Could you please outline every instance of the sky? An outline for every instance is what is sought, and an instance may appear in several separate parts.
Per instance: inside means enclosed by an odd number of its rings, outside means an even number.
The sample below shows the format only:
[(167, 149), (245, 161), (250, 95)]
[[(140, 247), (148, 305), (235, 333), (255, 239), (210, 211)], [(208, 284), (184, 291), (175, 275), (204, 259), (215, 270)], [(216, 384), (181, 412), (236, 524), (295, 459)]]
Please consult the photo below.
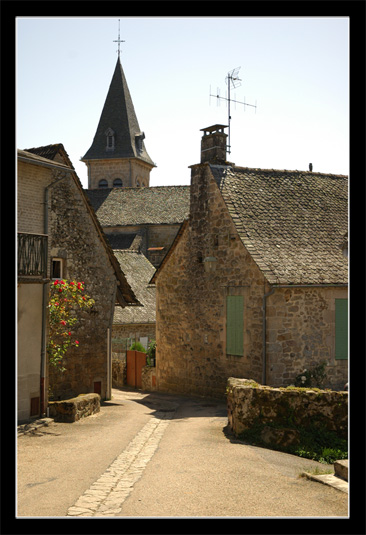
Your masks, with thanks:
[(80, 160), (92, 144), (117, 60), (118, 19), (120, 19), (121, 61), (134, 105), (140, 128), (145, 134), (144, 146), (157, 167), (151, 171), (149, 186), (190, 185), (190, 166), (200, 162), (201, 129), (216, 124), (228, 125), (228, 110), (226, 101), (215, 96), (227, 97), (227, 74), (240, 66), (238, 87), (231, 89), (231, 98), (257, 107), (231, 103), (231, 152), (226, 158), (239, 166), (267, 169), (308, 170), (310, 161), (315, 172), (349, 175), (349, 17), (124, 17), (16, 17), (16, 148), (23, 149), (58, 143), (63, 144), (83, 185), (87, 189), (87, 167)]

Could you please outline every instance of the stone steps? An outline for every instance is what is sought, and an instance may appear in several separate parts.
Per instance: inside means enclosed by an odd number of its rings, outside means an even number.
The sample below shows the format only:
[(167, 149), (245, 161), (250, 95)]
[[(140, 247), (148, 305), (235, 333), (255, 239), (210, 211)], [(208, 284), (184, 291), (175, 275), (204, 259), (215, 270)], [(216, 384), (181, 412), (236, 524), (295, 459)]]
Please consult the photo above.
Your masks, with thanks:
[(348, 482), (348, 460), (338, 460), (340, 461), (335, 461), (334, 466), (335, 475), (340, 478)]

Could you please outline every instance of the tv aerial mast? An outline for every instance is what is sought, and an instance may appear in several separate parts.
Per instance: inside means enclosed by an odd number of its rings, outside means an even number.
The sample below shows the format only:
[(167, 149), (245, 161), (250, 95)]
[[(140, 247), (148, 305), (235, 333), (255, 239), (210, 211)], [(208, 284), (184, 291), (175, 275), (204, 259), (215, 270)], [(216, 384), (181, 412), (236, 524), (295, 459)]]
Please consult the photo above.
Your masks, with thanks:
[(227, 151), (230, 155), (231, 152), (230, 129), (231, 116), (231, 112), (230, 108), (231, 102), (237, 103), (243, 105), (245, 111), (245, 106), (249, 106), (257, 109), (257, 104), (253, 105), (245, 102), (245, 96), (243, 102), (231, 98), (231, 88), (235, 88), (240, 87), (242, 80), (238, 76), (239, 71), (241, 67), (237, 67), (231, 71), (229, 71), (225, 79), (228, 86), (228, 98), (220, 96), (219, 89), (217, 89), (217, 94), (215, 95), (211, 94), (211, 87), (210, 90), (210, 97), (216, 97), (219, 105), (219, 100), (225, 100), (228, 104), (228, 140)]

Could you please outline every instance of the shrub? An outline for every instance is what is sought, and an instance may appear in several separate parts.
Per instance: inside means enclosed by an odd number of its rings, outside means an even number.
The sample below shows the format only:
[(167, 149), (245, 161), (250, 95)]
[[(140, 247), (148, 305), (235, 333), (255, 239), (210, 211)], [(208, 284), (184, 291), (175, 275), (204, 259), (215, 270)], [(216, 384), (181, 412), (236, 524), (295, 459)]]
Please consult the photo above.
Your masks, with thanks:
[(132, 343), (130, 350), (138, 351), (141, 352), (146, 353), (146, 349), (145, 348), (141, 343), (136, 341), (137, 342)]
[(296, 377), (295, 382), (295, 387), (316, 387), (321, 388), (326, 378), (325, 368), (327, 364), (325, 360), (317, 366), (309, 370), (305, 369)]

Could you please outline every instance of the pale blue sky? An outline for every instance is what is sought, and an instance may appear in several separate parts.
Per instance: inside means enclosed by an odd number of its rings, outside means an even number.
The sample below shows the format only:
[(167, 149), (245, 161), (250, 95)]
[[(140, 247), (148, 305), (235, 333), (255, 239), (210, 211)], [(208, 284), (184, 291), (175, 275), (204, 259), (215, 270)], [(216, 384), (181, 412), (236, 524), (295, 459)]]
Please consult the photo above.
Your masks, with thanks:
[(69, 18), (17, 18), (17, 148), (23, 149), (62, 142), (83, 185), (87, 187), (86, 166), (80, 160), (92, 143), (117, 60), (118, 18), (121, 18), (121, 60), (140, 126), (145, 133), (145, 147), (157, 166), (151, 173), (151, 186), (190, 184), (190, 165), (200, 162), (201, 128), (217, 123), (227, 124), (227, 108), (225, 102), (209, 96), (219, 90), (222, 97), (227, 90), (225, 79), (228, 72), (240, 65), (241, 86), (231, 92), (232, 98), (257, 105), (257, 109), (231, 104), (231, 153), (228, 158), (237, 165), (262, 168), (307, 170), (310, 161), (314, 171), (344, 174), (349, 174), (349, 19), (345, 17), (255, 18), (247, 17), (117, 17)]

